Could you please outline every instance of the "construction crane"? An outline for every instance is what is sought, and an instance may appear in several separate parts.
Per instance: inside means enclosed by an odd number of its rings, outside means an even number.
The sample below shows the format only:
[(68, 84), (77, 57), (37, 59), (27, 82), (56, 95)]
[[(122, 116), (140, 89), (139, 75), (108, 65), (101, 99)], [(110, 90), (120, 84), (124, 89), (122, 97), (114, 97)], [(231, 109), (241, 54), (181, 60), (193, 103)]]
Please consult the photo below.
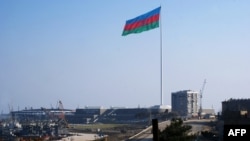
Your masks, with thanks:
[(65, 114), (63, 105), (61, 101), (59, 99), (59, 104), (58, 109), (62, 110), (61, 111), (61, 115), (60, 113), (59, 118), (64, 119), (65, 118)]
[(61, 114), (59, 116), (59, 122), (65, 124), (63, 125), (67, 128), (69, 128), (69, 126), (65, 118), (65, 114), (64, 110), (65, 110), (63, 106), (62, 101), (59, 100), (59, 104), (58, 109), (61, 110)]
[(202, 110), (203, 112), (202, 105), (202, 99), (204, 90), (206, 83), (206, 78), (203, 83), (202, 87), (200, 91), (200, 108), (198, 114), (199, 118), (202, 118)]

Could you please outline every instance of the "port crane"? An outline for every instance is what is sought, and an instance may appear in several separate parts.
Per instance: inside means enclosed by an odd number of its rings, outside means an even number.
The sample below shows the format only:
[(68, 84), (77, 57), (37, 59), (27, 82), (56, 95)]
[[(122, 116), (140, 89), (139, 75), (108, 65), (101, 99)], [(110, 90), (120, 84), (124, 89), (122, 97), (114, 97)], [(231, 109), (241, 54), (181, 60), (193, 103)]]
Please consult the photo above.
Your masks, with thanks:
[(59, 104), (58, 109), (60, 109), (61, 112), (59, 116), (59, 122), (63, 123), (66, 128), (69, 128), (69, 126), (65, 118), (65, 114), (64, 110), (66, 110), (64, 108), (61, 100), (59, 100)]
[(202, 116), (202, 110), (203, 112), (202, 105), (202, 101), (203, 93), (205, 88), (206, 82), (206, 78), (203, 83), (202, 87), (200, 91), (200, 106), (198, 114), (199, 118), (203, 117)]

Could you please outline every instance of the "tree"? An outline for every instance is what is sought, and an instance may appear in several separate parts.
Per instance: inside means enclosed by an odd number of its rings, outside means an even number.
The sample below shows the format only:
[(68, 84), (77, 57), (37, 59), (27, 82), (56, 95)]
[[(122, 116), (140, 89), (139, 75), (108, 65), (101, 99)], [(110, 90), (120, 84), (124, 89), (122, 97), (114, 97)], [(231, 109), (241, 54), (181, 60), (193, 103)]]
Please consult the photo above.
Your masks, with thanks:
[(188, 134), (192, 128), (192, 126), (188, 125), (183, 125), (183, 120), (179, 118), (174, 118), (171, 120), (171, 124), (164, 129), (164, 130), (159, 133), (159, 140), (162, 141), (193, 141), (196, 137), (196, 135), (188, 135)]

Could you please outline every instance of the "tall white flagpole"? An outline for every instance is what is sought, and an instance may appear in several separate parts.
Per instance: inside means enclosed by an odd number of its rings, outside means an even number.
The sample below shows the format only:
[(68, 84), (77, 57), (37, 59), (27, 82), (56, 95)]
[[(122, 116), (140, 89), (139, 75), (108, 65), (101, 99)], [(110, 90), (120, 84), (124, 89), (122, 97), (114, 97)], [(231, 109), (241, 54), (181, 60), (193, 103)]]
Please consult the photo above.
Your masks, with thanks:
[(160, 10), (160, 83), (161, 87), (160, 85), (161, 100), (161, 105), (163, 105), (163, 62), (162, 57), (163, 59), (162, 48), (162, 23), (161, 16), (162, 18), (161, 13), (162, 13)]

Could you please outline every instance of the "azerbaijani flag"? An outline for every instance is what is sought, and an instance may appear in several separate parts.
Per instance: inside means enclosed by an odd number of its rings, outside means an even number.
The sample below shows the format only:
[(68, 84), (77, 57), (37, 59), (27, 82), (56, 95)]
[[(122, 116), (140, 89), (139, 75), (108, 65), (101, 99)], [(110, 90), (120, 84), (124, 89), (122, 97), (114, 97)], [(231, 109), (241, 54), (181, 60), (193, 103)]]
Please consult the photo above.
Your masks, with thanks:
[(162, 8), (160, 7), (157, 8), (144, 14), (134, 18), (126, 21), (122, 35), (123, 36), (125, 36), (132, 33), (140, 33), (144, 31), (146, 31), (159, 27), (160, 9)]

